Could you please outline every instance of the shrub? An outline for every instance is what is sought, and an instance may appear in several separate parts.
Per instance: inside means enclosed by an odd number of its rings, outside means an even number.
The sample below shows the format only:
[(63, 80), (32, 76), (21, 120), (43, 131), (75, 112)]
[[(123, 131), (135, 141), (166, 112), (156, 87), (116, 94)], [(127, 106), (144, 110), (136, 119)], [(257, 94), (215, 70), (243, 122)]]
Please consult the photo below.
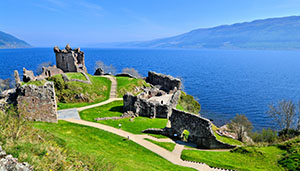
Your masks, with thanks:
[(245, 137), (246, 133), (251, 133), (253, 127), (252, 124), (244, 114), (236, 114), (236, 115), (231, 121), (228, 125), (229, 130), (230, 130), (236, 133), (237, 137), (238, 140), (243, 142), (243, 141)]
[(287, 152), (278, 162), (280, 165), (290, 171), (296, 171), (300, 170), (300, 137), (299, 137), (292, 139), (283, 143), (278, 145), (278, 147), (282, 149), (287, 151)]
[(300, 135), (300, 131), (293, 129), (285, 129), (281, 130), (278, 134), (278, 136), (283, 140), (287, 140), (295, 137)]
[(277, 139), (277, 131), (275, 131), (270, 128), (266, 129), (262, 129), (262, 131), (260, 132), (255, 132), (251, 134), (250, 134), (253, 141), (259, 143), (257, 142), (261, 142), (274, 143)]

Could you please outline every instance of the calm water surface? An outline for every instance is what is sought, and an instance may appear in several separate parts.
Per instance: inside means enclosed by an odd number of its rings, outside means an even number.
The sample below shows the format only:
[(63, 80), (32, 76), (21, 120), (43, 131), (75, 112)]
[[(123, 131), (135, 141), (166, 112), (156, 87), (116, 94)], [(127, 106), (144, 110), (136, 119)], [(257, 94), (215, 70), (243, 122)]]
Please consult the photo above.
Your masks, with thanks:
[[(269, 127), (273, 127), (272, 120), (265, 114), (268, 108), (268, 104), (283, 99), (291, 99), (296, 101), (300, 100), (300, 51), (259, 51), (237, 50), (154, 50), (120, 49), (83, 49), (86, 55), (86, 64), (89, 73), (93, 74), (95, 62), (100, 60), (107, 64), (111, 64), (117, 68), (119, 72), (126, 67), (131, 67), (137, 69), (142, 75), (146, 76), (149, 70), (167, 74), (182, 78), (184, 83), (184, 90), (188, 93), (196, 97), (202, 106), (201, 114), (206, 117), (212, 119), (219, 125), (224, 123), (234, 117), (236, 113), (244, 113), (250, 120), (257, 129)], [(0, 50), (0, 79), (12, 78), (13, 70), (17, 69), (21, 74), (23, 67), (35, 71), (38, 65), (43, 62), (51, 61), (55, 64), (55, 56), (52, 48), (35, 48), (31, 49), (10, 49)]]

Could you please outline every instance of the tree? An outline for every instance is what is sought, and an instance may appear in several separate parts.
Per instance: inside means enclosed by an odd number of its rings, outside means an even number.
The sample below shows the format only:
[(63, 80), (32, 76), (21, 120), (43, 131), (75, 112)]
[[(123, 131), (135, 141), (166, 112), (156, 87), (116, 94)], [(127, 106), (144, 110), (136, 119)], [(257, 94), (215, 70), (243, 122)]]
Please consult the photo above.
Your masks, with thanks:
[[(283, 101), (279, 101), (278, 104), (275, 104), (269, 105), (269, 109), (267, 113), (276, 121), (281, 130), (288, 130), (295, 127), (296, 123), (296, 121), (300, 115), (299, 114), (299, 110), (300, 102), (297, 110), (295, 105), (292, 101), (282, 100)], [(299, 124), (299, 122), (297, 123)], [(299, 127), (299, 125), (297, 126)]]
[(95, 65), (95, 70), (98, 68), (102, 68), (104, 72), (104, 73), (108, 73), (114, 75), (116, 74), (116, 68), (114, 66), (110, 65), (109, 66), (104, 64), (102, 61), (97, 61)]
[(253, 127), (252, 124), (244, 114), (236, 114), (236, 115), (231, 121), (228, 125), (228, 127), (231, 131), (235, 132), (239, 141), (243, 141), (246, 135), (250, 133), (251, 133)]
[(124, 68), (122, 71), (122, 73), (126, 73), (131, 75), (137, 78), (141, 78), (142, 77), (138, 72), (138, 71), (133, 68)]
[(43, 70), (42, 71), (43, 67), (46, 67), (53, 66), (53, 63), (49, 61), (48, 62), (44, 62), (38, 65), (38, 66), (36, 70), (36, 74), (38, 75), (42, 74)]

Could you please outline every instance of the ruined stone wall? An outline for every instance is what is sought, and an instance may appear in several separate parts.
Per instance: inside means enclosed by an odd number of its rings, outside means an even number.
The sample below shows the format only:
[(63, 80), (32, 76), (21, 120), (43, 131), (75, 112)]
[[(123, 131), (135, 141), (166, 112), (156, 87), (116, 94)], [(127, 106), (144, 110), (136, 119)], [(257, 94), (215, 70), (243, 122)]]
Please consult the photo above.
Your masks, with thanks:
[(124, 95), (123, 100), (124, 105), (123, 106), (123, 111), (125, 112), (130, 111), (141, 116), (152, 118), (168, 118), (169, 114), (170, 115), (172, 107), (172, 105), (166, 104), (161, 104), (158, 102), (147, 101), (147, 99), (144, 99), (138, 96), (133, 96), (132, 94), (128, 93)]
[(57, 121), (57, 106), (55, 96), (55, 91), (53, 82), (47, 82), (42, 86), (30, 85), (24, 85), (20, 87), (18, 87), (16, 92), (17, 94), (17, 106), (19, 114), (19, 116), (32, 121), (58, 122)]
[(185, 130), (189, 131), (189, 134), (188, 141), (197, 144), (198, 147), (211, 149), (226, 148), (231, 148), (235, 147), (218, 141), (214, 135), (213, 131), (211, 128), (211, 122), (207, 119), (201, 117), (194, 114), (187, 113), (176, 109), (172, 109), (172, 113), (169, 119), (171, 126), (169, 130), (169, 136), (174, 136), (172, 135), (177, 134), (179, 137), (183, 132)]
[(81, 49), (79, 48), (72, 50), (70, 46), (68, 45), (64, 48), (66, 49), (60, 50), (57, 46), (53, 48), (56, 55), (56, 62), (57, 68), (59, 68), (65, 72), (82, 72), (80, 71), (87, 73), (87, 70), (85, 66), (84, 56), (84, 52), (79, 50)]
[(146, 78), (146, 82), (147, 82), (153, 85), (159, 86), (161, 90), (163, 90), (167, 92), (168, 93), (176, 88), (176, 90), (179, 90), (181, 87), (181, 80), (177, 78), (175, 78), (171, 76), (157, 73), (149, 71), (148, 73), (148, 77)]

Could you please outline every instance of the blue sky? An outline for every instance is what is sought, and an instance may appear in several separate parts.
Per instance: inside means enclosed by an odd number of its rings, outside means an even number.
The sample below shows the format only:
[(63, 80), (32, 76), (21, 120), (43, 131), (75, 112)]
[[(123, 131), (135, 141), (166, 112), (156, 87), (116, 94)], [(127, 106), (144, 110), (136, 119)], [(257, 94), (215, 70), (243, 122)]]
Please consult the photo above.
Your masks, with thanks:
[(90, 44), (105, 42), (114, 42), (135, 41), (148, 40), (180, 34), (194, 29), (254, 20), (273, 17), (278, 17), (294, 15), (300, 15), (300, 0), (2, 0), (0, 7), (0, 30), (14, 35), (26, 41), (35, 46), (42, 47), (51, 47), (55, 45), (62, 46), (69, 42), (74, 46), (86, 46)]

